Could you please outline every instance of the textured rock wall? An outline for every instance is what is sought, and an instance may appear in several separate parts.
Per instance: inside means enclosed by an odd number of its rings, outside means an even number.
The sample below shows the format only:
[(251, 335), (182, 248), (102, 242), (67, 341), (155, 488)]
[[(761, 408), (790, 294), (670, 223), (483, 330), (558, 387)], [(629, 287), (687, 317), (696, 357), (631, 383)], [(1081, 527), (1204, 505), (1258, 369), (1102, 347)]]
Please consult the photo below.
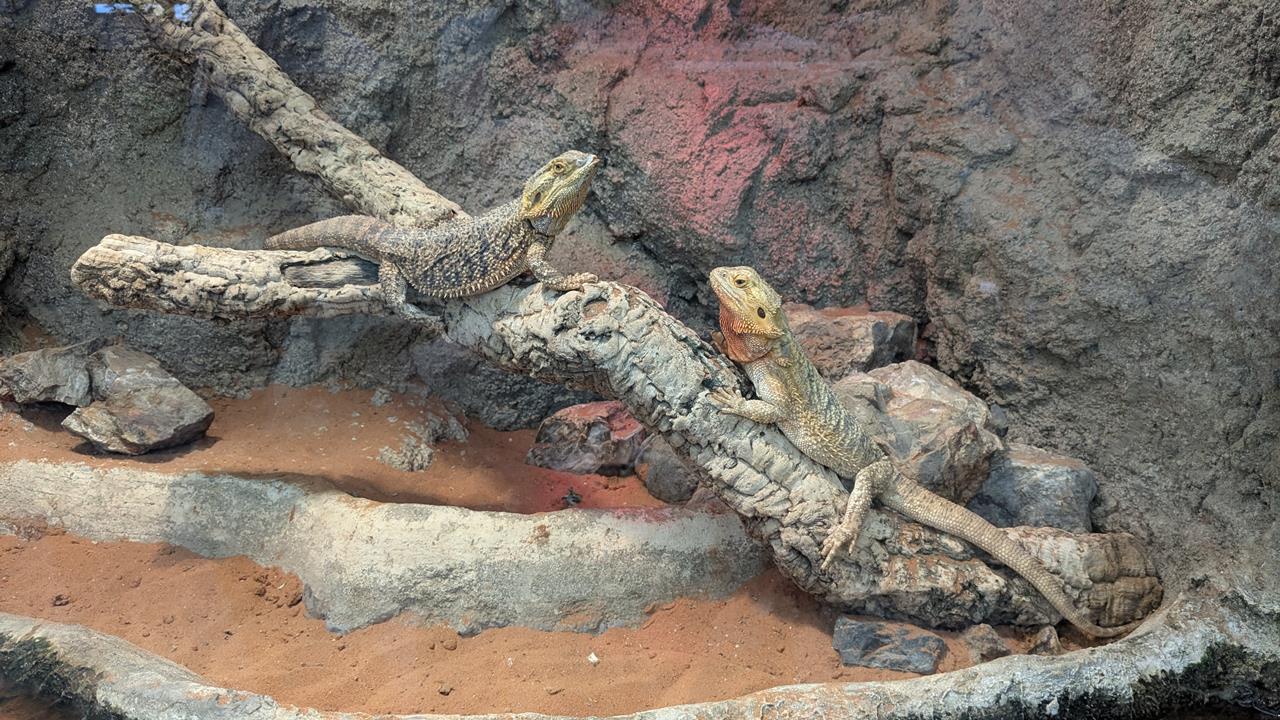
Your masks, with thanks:
[[(873, 2), (411, 3), (226, 2), (228, 13), (333, 115), (444, 194), (474, 211), (509, 198), (531, 166), (571, 145), (608, 157), (585, 211), (555, 253), (559, 263), (639, 284), (692, 323), (708, 319), (705, 270), (720, 263), (756, 263), (790, 299), (825, 305), (867, 304), (916, 317), (940, 368), (1009, 412), (1012, 438), (1081, 457), (1102, 475), (1096, 525), (1148, 535), (1164, 550), (1160, 563), (1176, 584), (1221, 566), (1250, 588), (1277, 577), (1276, 445), (1280, 431), (1280, 307), (1275, 302), (1280, 252), (1279, 140), (1280, 3), (1260, 0), (1193, 4), (1162, 2)], [(0, 13), (0, 271), (11, 258), (3, 302), (65, 341), (116, 333), (157, 356), (186, 382), (235, 391), (273, 380), (301, 382), (341, 377), (390, 386), (412, 380), (434, 352), (408, 329), (388, 320), (306, 320), (228, 325), (99, 309), (70, 287), (65, 270), (79, 253), (110, 231), (247, 248), (286, 226), (339, 213), (341, 208), (202, 92), (199, 75), (153, 53), (129, 22), (76, 3), (10, 0)], [(543, 405), (503, 420), (504, 425), (536, 420)], [(466, 379), (428, 372), (437, 389)], [(544, 387), (545, 407), (565, 401)]]

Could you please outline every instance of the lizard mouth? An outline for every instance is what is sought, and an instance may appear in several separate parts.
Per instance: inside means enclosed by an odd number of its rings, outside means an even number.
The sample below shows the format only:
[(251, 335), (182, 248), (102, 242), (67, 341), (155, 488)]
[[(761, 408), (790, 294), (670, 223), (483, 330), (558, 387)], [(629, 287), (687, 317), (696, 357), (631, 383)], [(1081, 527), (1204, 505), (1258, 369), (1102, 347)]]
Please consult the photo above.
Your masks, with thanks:
[(580, 164), (571, 177), (574, 182), (588, 182), (593, 178), (598, 168), (602, 161), (597, 155), (590, 155), (588, 160), (584, 163)]

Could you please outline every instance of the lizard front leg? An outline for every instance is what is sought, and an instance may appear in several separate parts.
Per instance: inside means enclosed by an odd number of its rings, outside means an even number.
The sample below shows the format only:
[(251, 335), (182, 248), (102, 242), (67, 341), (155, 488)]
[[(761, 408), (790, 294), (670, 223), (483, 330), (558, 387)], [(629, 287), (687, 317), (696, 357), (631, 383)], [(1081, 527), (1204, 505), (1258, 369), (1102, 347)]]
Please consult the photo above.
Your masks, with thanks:
[(592, 273), (578, 273), (566, 276), (545, 260), (547, 249), (546, 243), (534, 242), (526, 252), (526, 261), (535, 278), (544, 284), (547, 288), (558, 291), (580, 290), (585, 283), (596, 282), (598, 278)]
[(820, 568), (824, 571), (828, 570), (845, 545), (856, 541), (870, 506), (871, 499), (882, 491), (891, 480), (896, 468), (886, 459), (871, 464), (859, 471), (855, 477), (841, 522), (825, 539), (822, 546), (823, 561)]
[(747, 418), (761, 424), (774, 424), (786, 419), (787, 415), (784, 408), (764, 400), (754, 399), (749, 400), (724, 388), (719, 388), (708, 393), (708, 398), (725, 412), (731, 414)]
[(439, 318), (424, 311), (407, 301), (408, 284), (402, 273), (393, 263), (384, 261), (379, 264), (378, 273), (379, 285), (384, 302), (392, 312), (406, 318), (414, 323), (441, 333), (444, 328)]

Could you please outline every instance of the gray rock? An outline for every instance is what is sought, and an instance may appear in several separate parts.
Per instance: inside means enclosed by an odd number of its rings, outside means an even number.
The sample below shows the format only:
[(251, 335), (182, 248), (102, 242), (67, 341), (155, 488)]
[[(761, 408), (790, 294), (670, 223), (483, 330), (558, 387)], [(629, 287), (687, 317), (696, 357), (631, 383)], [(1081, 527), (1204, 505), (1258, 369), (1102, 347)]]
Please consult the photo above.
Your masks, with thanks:
[(870, 373), (854, 373), (833, 384), (836, 394), (855, 416), (860, 419), (876, 441), (889, 452), (903, 471), (934, 492), (963, 504), (975, 495), (989, 474), (990, 462), (1004, 444), (992, 430), (993, 425), (987, 405), (940, 372), (916, 361), (907, 361), (874, 370)]
[(966, 629), (960, 636), (960, 641), (964, 643), (968, 650), (972, 664), (979, 664), (997, 658), (1009, 655), (1010, 651), (1005, 642), (989, 624), (982, 623)]
[(1054, 527), (1073, 532), (1091, 532), (1090, 508), (1099, 487), (1094, 473), (1079, 460), (1055, 454), (1029, 446), (1015, 443), (992, 466), (990, 475), (968, 507), (999, 527), (1022, 525)]
[(76, 410), (62, 422), (64, 428), (105, 451), (134, 455), (183, 444), (202, 435), (213, 420), (213, 410), (205, 401), (167, 372), (149, 355), (116, 345), (103, 348), (90, 357), (88, 371), (92, 381), (93, 403)]
[(839, 654), (843, 664), (924, 674), (934, 673), (947, 651), (945, 641), (937, 635), (913, 626), (877, 621), (863, 621), (843, 616), (837, 619), (833, 635), (833, 646)]
[(63, 347), (43, 349), (20, 353), (0, 359), (0, 397), (20, 403), (43, 402), (55, 402), (81, 407), (92, 401), (92, 389), (88, 366), (89, 356), (104, 345), (101, 341), (95, 340)]
[(377, 456), (378, 461), (392, 468), (406, 472), (419, 472), (428, 469), (434, 459), (435, 450), (432, 446), (416, 436), (407, 436), (403, 439), (400, 448), (382, 447)]
[(571, 406), (563, 409), (543, 420), (525, 462), (536, 466), (579, 474), (628, 475), (634, 472), (636, 459), (647, 433), (619, 401), (601, 401)]
[(490, 427), (501, 430), (523, 429), (535, 426), (555, 411), (570, 405), (596, 399), (596, 395), (536, 381), (526, 376), (503, 371), (485, 363), (468, 351), (442, 338), (436, 338), (414, 344), (409, 352), (418, 377), (431, 395), (456, 404), (467, 415)]
[(847, 308), (829, 308), (818, 310), (805, 304), (792, 303), (785, 306), (788, 321), (793, 333), (822, 375), (831, 380), (842, 378), (855, 371), (861, 372), (910, 359), (915, 352), (916, 326), (913, 318), (894, 312), (876, 312)]
[(673, 450), (662, 435), (651, 435), (643, 442), (635, 462), (635, 472), (651, 495), (658, 499), (671, 504), (685, 503), (691, 499), (699, 487), (698, 477)]
[(1051, 625), (1047, 625), (1037, 632), (1032, 641), (1031, 647), (1029, 648), (1028, 653), (1034, 655), (1045, 655), (1054, 656), (1063, 654), (1064, 651), (1061, 645), (1059, 637), (1055, 627)]

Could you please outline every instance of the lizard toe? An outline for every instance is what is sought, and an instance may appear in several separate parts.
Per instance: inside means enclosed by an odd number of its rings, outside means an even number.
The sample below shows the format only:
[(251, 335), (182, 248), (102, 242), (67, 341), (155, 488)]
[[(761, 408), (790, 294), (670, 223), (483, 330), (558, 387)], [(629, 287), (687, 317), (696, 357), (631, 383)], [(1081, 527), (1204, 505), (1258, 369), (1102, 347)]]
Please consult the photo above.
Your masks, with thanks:
[(822, 550), (823, 560), (821, 566), (822, 571), (828, 571), (838, 557), (849, 540), (846, 533), (837, 532), (828, 536), (824, 541), (822, 545)]

